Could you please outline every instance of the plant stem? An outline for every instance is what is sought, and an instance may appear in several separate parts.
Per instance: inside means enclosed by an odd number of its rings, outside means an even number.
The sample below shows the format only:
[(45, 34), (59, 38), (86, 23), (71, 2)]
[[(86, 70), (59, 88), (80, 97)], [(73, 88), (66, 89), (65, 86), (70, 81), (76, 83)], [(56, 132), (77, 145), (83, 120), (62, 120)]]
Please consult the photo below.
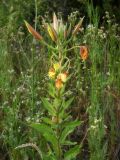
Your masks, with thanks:
[(37, 0), (35, 0), (35, 29), (36, 31), (37, 23)]
[(69, 48), (71, 49), (67, 49), (67, 51), (70, 51), (74, 49), (75, 48), (80, 48), (80, 46), (75, 46), (73, 47)]
[[(60, 104), (57, 109), (56, 115), (57, 119), (57, 130), (56, 130), (58, 142), (58, 160), (61, 160), (62, 156), (61, 148), (60, 141), (60, 131), (59, 118), (59, 114)], [(57, 98), (60, 99), (61, 99), (60, 96), (61, 98), (60, 93), (60, 91), (58, 89), (58, 93)]]

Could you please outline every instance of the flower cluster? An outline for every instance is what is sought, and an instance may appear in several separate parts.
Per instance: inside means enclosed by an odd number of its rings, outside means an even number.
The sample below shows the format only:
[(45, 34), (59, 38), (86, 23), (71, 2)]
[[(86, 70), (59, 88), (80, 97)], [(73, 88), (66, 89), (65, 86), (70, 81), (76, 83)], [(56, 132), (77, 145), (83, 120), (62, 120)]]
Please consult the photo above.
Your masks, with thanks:
[(48, 74), (49, 78), (55, 81), (55, 85), (58, 90), (62, 88), (64, 84), (67, 80), (68, 74), (67, 72), (63, 72), (61, 71), (61, 67), (59, 63), (54, 63), (52, 67), (50, 67)]

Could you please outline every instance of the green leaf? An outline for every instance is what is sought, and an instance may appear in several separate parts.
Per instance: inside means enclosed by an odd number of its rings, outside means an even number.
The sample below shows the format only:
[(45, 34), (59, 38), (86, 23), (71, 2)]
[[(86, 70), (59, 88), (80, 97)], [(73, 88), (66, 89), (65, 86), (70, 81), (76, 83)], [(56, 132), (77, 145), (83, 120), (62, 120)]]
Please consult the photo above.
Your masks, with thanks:
[(42, 101), (45, 108), (46, 109), (47, 109), (49, 113), (53, 116), (55, 116), (55, 112), (57, 112), (55, 110), (49, 101), (45, 98), (41, 98)]
[(74, 129), (69, 128), (71, 129), (67, 128), (65, 128), (62, 133), (60, 137), (60, 143), (63, 144), (68, 135), (73, 132)]
[(44, 124), (36, 123), (32, 123), (30, 126), (35, 129), (39, 132), (45, 137), (46, 141), (51, 142), (51, 143), (55, 149), (57, 146), (57, 139), (54, 132), (48, 125)]
[(55, 98), (53, 102), (53, 106), (57, 109), (61, 104), (61, 99)]
[(60, 91), (60, 95), (62, 96), (64, 94), (65, 90), (65, 84), (64, 84)]
[(76, 127), (80, 125), (82, 123), (79, 121), (75, 121), (71, 122), (67, 122), (62, 125), (65, 127), (63, 131), (62, 132), (61, 136), (60, 137), (60, 142), (63, 143), (64, 143), (64, 142), (69, 134), (73, 132), (75, 128)]
[(72, 145), (76, 145), (77, 143), (77, 142), (66, 141), (60, 145), (70, 145), (68, 146)]
[(42, 119), (44, 123), (51, 125), (53, 124), (52, 120), (50, 118), (44, 117)]
[(54, 98), (55, 98), (55, 92), (56, 94), (55, 88), (52, 83), (49, 83), (48, 90), (49, 95)]
[(49, 152), (43, 155), (44, 159), (45, 160), (56, 160), (56, 158), (54, 154), (50, 152), (52, 152), (53, 151)]
[(30, 126), (38, 131), (43, 134), (47, 133), (45, 132), (49, 133), (53, 133), (53, 131), (48, 125), (39, 123), (32, 123)]
[(44, 160), (56, 160), (56, 158), (52, 156), (44, 156)]
[(66, 109), (69, 107), (72, 102), (74, 98), (73, 96), (72, 98), (71, 98), (67, 101), (65, 103), (63, 107)]
[(72, 102), (74, 98), (73, 97), (69, 99), (70, 100), (64, 101), (62, 102), (62, 106), (60, 112), (60, 114), (59, 114), (61, 118), (64, 118), (65, 114), (65, 110), (69, 108), (71, 103), (72, 103)]
[(58, 144), (57, 146), (58, 142), (56, 137), (53, 133), (53, 135), (48, 133), (47, 133), (43, 134), (43, 135), (48, 142), (52, 142), (50, 143), (52, 144), (55, 151), (58, 152), (57, 148), (58, 150)]
[(80, 145), (76, 145), (76, 146), (67, 151), (64, 155), (64, 160), (72, 160), (73, 158), (77, 158), (75, 157), (79, 154), (80, 150)]
[(74, 128), (78, 126), (83, 122), (76, 120), (75, 121), (67, 122), (66, 121), (63, 125), (63, 127)]

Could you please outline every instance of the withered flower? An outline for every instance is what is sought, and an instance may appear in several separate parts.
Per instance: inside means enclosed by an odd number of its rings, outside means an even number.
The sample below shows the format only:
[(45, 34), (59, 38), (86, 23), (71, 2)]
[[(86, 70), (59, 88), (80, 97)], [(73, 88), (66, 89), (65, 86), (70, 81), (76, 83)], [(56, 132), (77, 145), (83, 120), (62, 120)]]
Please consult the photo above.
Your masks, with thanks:
[(80, 55), (82, 59), (82, 60), (86, 60), (88, 57), (88, 48), (85, 46), (80, 46)]
[(63, 72), (65, 73), (60, 73), (58, 76), (59, 79), (61, 79), (61, 81), (65, 83), (67, 80), (68, 75), (67, 72)]
[(62, 80), (58, 78), (57, 78), (55, 82), (55, 85), (58, 90), (62, 88), (63, 86)]

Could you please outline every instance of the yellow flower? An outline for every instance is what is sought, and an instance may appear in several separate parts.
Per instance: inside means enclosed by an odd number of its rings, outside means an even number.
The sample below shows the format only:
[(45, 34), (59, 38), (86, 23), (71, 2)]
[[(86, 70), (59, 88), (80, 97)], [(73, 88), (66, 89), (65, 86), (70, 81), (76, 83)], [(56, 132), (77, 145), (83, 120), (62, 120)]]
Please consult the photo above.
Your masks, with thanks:
[(60, 64), (58, 63), (54, 63), (53, 66), (56, 72), (57, 71), (60, 69)]
[(80, 53), (82, 60), (86, 60), (88, 57), (88, 48), (85, 46), (80, 46)]
[(58, 76), (59, 79), (61, 79), (61, 81), (65, 83), (67, 80), (67, 76), (68, 76), (67, 72), (63, 72), (65, 73), (60, 73)]
[(55, 85), (58, 90), (62, 88), (63, 86), (62, 80), (58, 78), (57, 79), (55, 83)]
[(55, 77), (55, 73), (56, 75), (55, 70), (54, 68), (50, 68), (48, 74), (49, 78), (54, 79)]

